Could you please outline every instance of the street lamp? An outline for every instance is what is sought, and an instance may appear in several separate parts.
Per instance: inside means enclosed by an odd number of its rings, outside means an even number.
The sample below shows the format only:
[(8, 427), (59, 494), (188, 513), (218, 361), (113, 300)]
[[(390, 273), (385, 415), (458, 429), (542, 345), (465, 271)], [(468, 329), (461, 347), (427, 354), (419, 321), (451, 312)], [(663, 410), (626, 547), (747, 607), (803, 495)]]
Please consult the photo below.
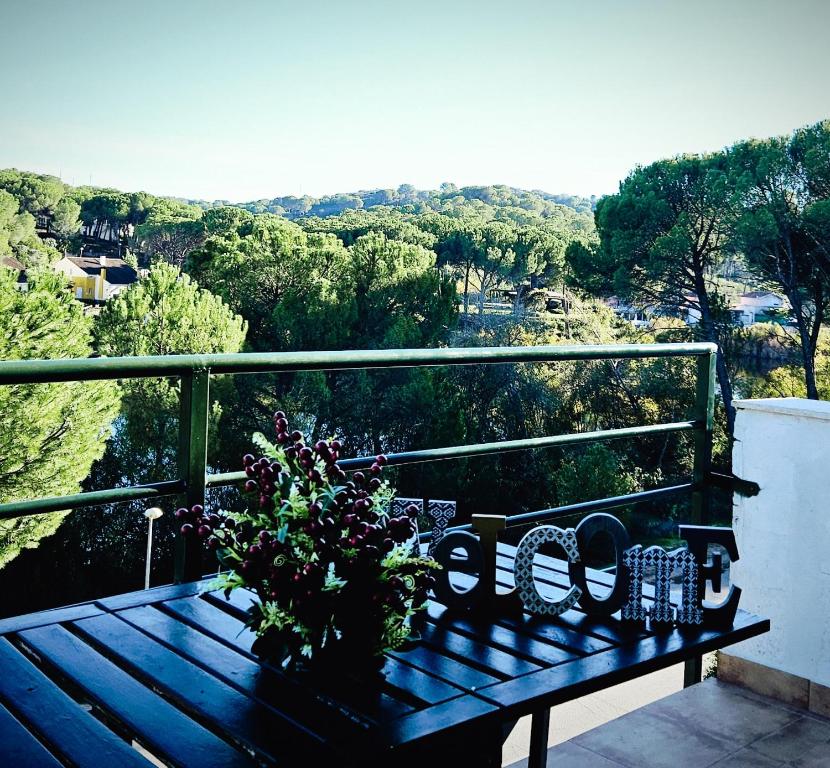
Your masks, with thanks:
[(147, 509), (143, 514), (148, 519), (148, 531), (146, 559), (145, 580), (144, 588), (149, 589), (150, 577), (153, 527), (153, 521), (159, 518), (163, 515), (163, 510), (157, 507)]

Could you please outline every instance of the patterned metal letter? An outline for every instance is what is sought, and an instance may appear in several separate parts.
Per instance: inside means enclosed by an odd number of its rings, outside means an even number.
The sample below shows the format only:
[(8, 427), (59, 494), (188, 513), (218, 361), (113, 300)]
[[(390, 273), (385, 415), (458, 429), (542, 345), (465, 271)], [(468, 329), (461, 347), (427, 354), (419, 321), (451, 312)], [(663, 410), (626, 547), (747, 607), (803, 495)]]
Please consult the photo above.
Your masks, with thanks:
[(698, 567), (695, 557), (688, 549), (683, 548), (674, 551), (675, 563), (681, 568), (681, 602), (676, 611), (676, 622), (681, 625), (701, 625), (703, 614), (698, 597)]
[(425, 505), (424, 499), (395, 497), (391, 501), (391, 515), (396, 516), (403, 514), (409, 505), (415, 505), (419, 511), (419, 517), (423, 516), (431, 531), (431, 535), (427, 552), (428, 556), (434, 558), (436, 547), (443, 537), (450, 522), (456, 515), (456, 502), (443, 500), (427, 500)]
[[(629, 601), (622, 607), (622, 618), (626, 620), (643, 620), (649, 618), (652, 629), (671, 628), (676, 620), (678, 624), (700, 624), (702, 616), (697, 599), (698, 570), (695, 559), (688, 549), (681, 548), (667, 553), (662, 547), (654, 546), (644, 550), (639, 545), (626, 551), (624, 560), (630, 571)], [(655, 578), (654, 601), (647, 609), (642, 602), (642, 588), (645, 569), (654, 568)], [(671, 589), (672, 575), (678, 567), (681, 572), (681, 604), (676, 611), (671, 602)]]
[(516, 554), (514, 568), (514, 576), (517, 590), (526, 610), (535, 614), (551, 616), (558, 616), (574, 607), (582, 593), (578, 587), (572, 586), (564, 598), (558, 601), (548, 600), (538, 592), (533, 574), (533, 563), (535, 555), (544, 544), (549, 542), (559, 544), (565, 552), (569, 562), (579, 562), (579, 555), (577, 541), (574, 529), (564, 530), (555, 526), (545, 525), (531, 530), (520, 541)]
[(643, 551), (641, 545), (637, 545), (625, 551), (623, 562), (629, 574), (628, 601), (622, 606), (621, 615), (622, 620), (638, 621), (645, 620), (648, 614), (642, 602), (643, 568)]

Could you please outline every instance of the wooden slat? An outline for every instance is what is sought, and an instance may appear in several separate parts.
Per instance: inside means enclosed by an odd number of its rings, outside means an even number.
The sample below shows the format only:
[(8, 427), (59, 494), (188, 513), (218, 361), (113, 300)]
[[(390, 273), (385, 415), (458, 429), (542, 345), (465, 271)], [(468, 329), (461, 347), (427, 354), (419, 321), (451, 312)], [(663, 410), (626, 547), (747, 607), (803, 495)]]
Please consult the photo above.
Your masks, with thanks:
[(85, 694), (102, 709), (128, 727), (138, 741), (153, 753), (179, 766), (198, 765), (202, 768), (218, 768), (251, 765), (251, 759), (235, 749), (163, 699), (58, 624), (34, 629), (21, 633), (21, 639), (62, 675), (84, 690)]
[(578, 657), (577, 654), (566, 651), (552, 644), (540, 641), (520, 631), (511, 630), (494, 622), (486, 616), (480, 619), (467, 615), (455, 613), (434, 602), (430, 602), (427, 610), (430, 620), (442, 627), (447, 627), (491, 647), (500, 649), (512, 655), (522, 657), (540, 665), (556, 665)]
[(253, 593), (246, 589), (242, 588), (234, 590), (225, 598), (223, 593), (217, 591), (205, 593), (203, 598), (217, 605), (217, 606), (242, 618), (256, 597)]
[(26, 768), (60, 768), (61, 764), (4, 706), (0, 705), (0, 757), (4, 766), (26, 766)]
[[(244, 656), (200, 632), (183, 626), (172, 617), (149, 607), (140, 607), (119, 613), (121, 617), (152, 635), (195, 663), (204, 665), (213, 673), (222, 677), (251, 695), (264, 689), (263, 677), (268, 677), (268, 686), (295, 687), (287, 675), (265, 666), (248, 655)], [(345, 685), (340, 696), (341, 706), (349, 708), (360, 720), (383, 721), (411, 711), (412, 707), (406, 702), (372, 691), (370, 696), (367, 688), (351, 690), (351, 686)], [(332, 724), (326, 720), (327, 713), (320, 715), (320, 727), (325, 728)], [(332, 691), (322, 691), (318, 689), (315, 693), (324, 692), (331, 696)], [(307, 684), (303, 687), (310, 689), (311, 685)]]
[(145, 605), (166, 600), (196, 595), (204, 591), (213, 579), (206, 579), (199, 581), (156, 587), (151, 589), (127, 593), (106, 598), (96, 601), (101, 607), (112, 611), (140, 605)]
[(466, 663), (477, 667), (494, 676), (503, 678), (516, 677), (540, 670), (540, 666), (520, 657), (478, 641), (440, 625), (428, 622), (419, 627), (422, 642), (446, 655), (453, 656)]
[(120, 666), (127, 667), (132, 675), (147, 681), (201, 722), (210, 724), (212, 730), (225, 733), (226, 738), (245, 745), (272, 760), (297, 750), (319, 748), (320, 740), (314, 733), (255, 701), (166, 647), (116, 616), (104, 615), (74, 622), (73, 626), (83, 637), (92, 641)]
[(428, 705), (434, 705), (457, 697), (465, 693), (461, 688), (438, 677), (427, 674), (415, 666), (411, 666), (393, 657), (387, 657), (383, 670), (387, 683), (412, 697), (421, 701)]
[(498, 624), (515, 632), (520, 632), (569, 650), (575, 655), (587, 655), (609, 649), (616, 644), (578, 631), (546, 618), (523, 613), (520, 617), (505, 616), (496, 620)]
[(92, 603), (86, 603), (78, 605), (48, 610), (0, 620), (0, 635), (11, 633), (39, 626), (97, 615), (103, 612), (101, 608)]
[(238, 616), (225, 611), (206, 596), (202, 598), (185, 598), (162, 602), (158, 608), (197, 628), (202, 632), (220, 640), (252, 657), (251, 647), (256, 638), (255, 632), (245, 626), (243, 622)]
[(476, 724), (491, 720), (496, 728), (498, 724), (499, 707), (472, 694), (466, 695), (458, 699), (444, 703), (399, 719), (391, 724), (387, 733), (382, 736), (383, 741), (393, 746), (413, 745), (425, 740), (438, 738), (451, 729), (462, 726), (470, 728)]
[(696, 655), (706, 653), (769, 631), (769, 622), (739, 610), (733, 629), (728, 631), (704, 630), (692, 635), (682, 633), (678, 630), (640, 640), (563, 665), (546, 669), (518, 680), (507, 681), (478, 691), (477, 695), (518, 715), (555, 705), (635, 678), (672, 665)]
[(106, 765), (142, 768), (148, 768), (148, 762), (128, 745), (59, 688), (4, 638), (0, 638), (0, 700), (11, 709), (53, 750), (80, 768), (99, 768)]
[(499, 678), (482, 671), (455, 658), (450, 657), (423, 643), (418, 642), (411, 649), (394, 651), (390, 655), (441, 679), (447, 681), (469, 692), (481, 687), (499, 682)]

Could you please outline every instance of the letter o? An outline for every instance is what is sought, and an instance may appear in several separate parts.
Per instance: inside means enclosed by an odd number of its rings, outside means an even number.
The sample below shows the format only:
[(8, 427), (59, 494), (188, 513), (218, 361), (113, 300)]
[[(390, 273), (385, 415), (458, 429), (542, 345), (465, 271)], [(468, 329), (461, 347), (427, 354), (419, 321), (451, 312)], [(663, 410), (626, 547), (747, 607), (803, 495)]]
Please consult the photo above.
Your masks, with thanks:
[(616, 571), (614, 584), (609, 594), (603, 598), (598, 598), (592, 595), (587, 584), (586, 569), (583, 562), (570, 561), (568, 567), (571, 583), (580, 589), (581, 595), (578, 602), (585, 612), (594, 616), (610, 616), (622, 607), (628, 597), (629, 580), (627, 568), (623, 563), (624, 551), (630, 547), (630, 540), (627, 530), (619, 519), (607, 513), (595, 513), (584, 518), (575, 529), (576, 538), (579, 551), (584, 554), (595, 535), (605, 531), (611, 538), (615, 549)]

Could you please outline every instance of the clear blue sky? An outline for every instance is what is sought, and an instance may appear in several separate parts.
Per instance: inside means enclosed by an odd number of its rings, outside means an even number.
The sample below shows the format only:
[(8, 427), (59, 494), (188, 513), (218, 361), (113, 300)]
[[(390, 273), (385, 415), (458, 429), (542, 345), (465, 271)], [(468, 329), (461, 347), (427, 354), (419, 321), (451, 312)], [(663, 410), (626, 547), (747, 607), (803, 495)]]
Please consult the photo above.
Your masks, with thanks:
[(165, 194), (236, 201), (302, 193), (315, 195), (408, 183), (431, 188), (446, 180), (462, 185), (495, 183), (588, 195), (611, 192), (632, 166), (682, 152), (717, 149), (740, 138), (778, 134), (830, 116), (830, 0), (546, 0), (375, 2), (360, 0), (128, 0), (0, 0), (0, 165), (63, 175), (64, 180)]

